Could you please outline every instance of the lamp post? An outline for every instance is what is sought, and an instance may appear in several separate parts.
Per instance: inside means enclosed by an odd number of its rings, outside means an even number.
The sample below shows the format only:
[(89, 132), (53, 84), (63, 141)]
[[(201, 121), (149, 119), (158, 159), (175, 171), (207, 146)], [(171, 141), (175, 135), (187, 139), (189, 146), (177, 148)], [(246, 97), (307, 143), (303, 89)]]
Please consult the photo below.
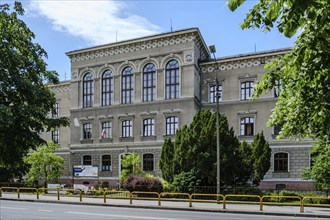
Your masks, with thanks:
[[(218, 86), (219, 88), (218, 76), (217, 78), (218, 73), (217, 73), (215, 81), (216, 81), (216, 94), (215, 92), (216, 98), (216, 135), (217, 141), (216, 139), (217, 157), (217, 185), (216, 183), (217, 189), (217, 194), (220, 194), (220, 187), (221, 189), (220, 180), (220, 145), (219, 126), (219, 90)], [(215, 54), (216, 50), (215, 45), (210, 45), (209, 47), (210, 51), (213, 55), (215, 64), (216, 64), (216, 59)], [(216, 71), (216, 68), (215, 69)]]

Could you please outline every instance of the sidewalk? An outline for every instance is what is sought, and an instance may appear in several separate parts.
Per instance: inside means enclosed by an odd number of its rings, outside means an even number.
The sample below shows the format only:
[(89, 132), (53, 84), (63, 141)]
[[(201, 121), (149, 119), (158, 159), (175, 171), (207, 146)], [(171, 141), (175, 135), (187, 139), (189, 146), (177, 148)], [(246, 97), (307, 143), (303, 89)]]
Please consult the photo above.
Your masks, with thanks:
[(95, 205), (107, 206), (126, 207), (144, 208), (163, 209), (194, 211), (224, 212), (231, 213), (253, 214), (268, 215), (295, 216), (313, 217), (326, 218), (330, 219), (330, 208), (326, 207), (304, 207), (304, 213), (300, 213), (300, 206), (279, 206), (263, 205), (263, 211), (260, 211), (260, 206), (257, 204), (227, 204), (225, 209), (223, 209), (223, 204), (195, 202), (192, 203), (192, 207), (189, 207), (189, 202), (183, 202), (161, 201), (160, 207), (157, 200), (133, 200), (131, 205), (129, 199), (113, 199), (107, 198), (105, 204), (103, 198), (94, 198), (86, 196), (83, 197), (81, 203), (79, 197), (72, 197), (61, 195), (59, 201), (56, 195), (41, 195), (38, 200), (36, 195), (20, 193), (20, 198), (17, 198), (17, 193), (3, 193), (0, 199), (7, 200), (16, 200), (20, 201), (61, 203), (72, 204)]

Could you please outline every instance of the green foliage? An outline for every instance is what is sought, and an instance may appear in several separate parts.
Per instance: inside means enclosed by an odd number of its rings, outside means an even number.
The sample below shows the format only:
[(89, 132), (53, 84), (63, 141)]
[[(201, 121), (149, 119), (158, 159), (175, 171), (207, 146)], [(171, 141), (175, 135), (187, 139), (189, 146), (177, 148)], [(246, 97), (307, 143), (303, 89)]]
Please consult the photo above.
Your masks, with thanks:
[[(204, 110), (195, 114), (192, 124), (183, 127), (182, 129), (177, 130), (175, 142), (173, 143), (169, 140), (165, 141), (164, 144), (160, 164), (164, 179), (171, 182), (176, 178), (176, 175), (180, 175), (183, 179), (187, 177), (186, 174), (192, 175), (191, 171), (199, 181), (199, 185), (216, 185), (217, 168), (216, 167), (217, 158), (216, 141), (216, 114), (208, 110)], [(239, 141), (235, 135), (233, 129), (229, 129), (227, 118), (219, 114), (220, 152), (221, 185), (240, 185), (246, 182), (250, 176), (242, 167), (244, 167), (242, 158), (240, 154), (240, 145)]]
[(312, 168), (306, 168), (304, 171), (303, 177), (306, 179), (311, 179), (315, 180), (315, 184), (317, 189), (330, 193), (330, 159), (329, 161), (330, 155), (330, 145), (325, 145), (321, 143), (319, 143), (319, 144), (315, 146), (312, 152), (316, 156), (312, 158), (313, 165)]
[(48, 182), (52, 181), (57, 181), (62, 174), (64, 159), (53, 153), (60, 147), (51, 141), (44, 145), (38, 147), (36, 151), (31, 152), (26, 156), (23, 159), (26, 164), (30, 166), (28, 174), (28, 181), (31, 185), (40, 180), (44, 180), (44, 187), (46, 188)]
[(165, 140), (162, 149), (159, 165), (160, 168), (162, 172), (162, 177), (167, 181), (172, 181), (173, 179), (173, 175), (174, 171), (173, 170), (173, 161), (174, 145), (170, 138), (166, 139)]
[(122, 170), (120, 174), (120, 181), (123, 182), (131, 175), (133, 175), (144, 174), (144, 173), (141, 167), (141, 159), (139, 155), (140, 154), (134, 153), (130, 154), (127, 154), (122, 156), (121, 164), (122, 166)]
[[(319, 152), (318, 156), (324, 160), (316, 160), (317, 165), (313, 166), (308, 176), (315, 179), (317, 187), (329, 190), (325, 183), (329, 182), (329, 173), (323, 170), (329, 170), (329, 164), (327, 159), (330, 152), (330, 70), (330, 1), (326, 0), (267, 0), (269, 1), (260, 0), (250, 11), (242, 24), (242, 28), (262, 28), (268, 31), (276, 24), (278, 30), (286, 36), (291, 37), (298, 32), (299, 35), (291, 52), (279, 57), (266, 67), (270, 69), (263, 77), (254, 90), (254, 97), (258, 97), (261, 94), (272, 89), (276, 82), (281, 82), (281, 89), (277, 104), (268, 123), (271, 126), (278, 124), (284, 124), (279, 137), (300, 138), (312, 137), (318, 141), (316, 148), (325, 148)], [(230, 0), (229, 7), (233, 11), (246, 0)]]
[(265, 139), (263, 132), (257, 134), (253, 141), (251, 145), (253, 150), (252, 155), (254, 161), (253, 162), (253, 183), (257, 185), (259, 184), (259, 183), (263, 178), (266, 173), (270, 168), (271, 164), (271, 150), (268, 143)]
[(47, 65), (43, 59), (48, 57), (40, 45), (34, 42), (35, 35), (26, 25), (23, 21), (17, 18), (25, 13), (20, 3), (16, 2), (12, 10), (8, 4), (0, 4), (0, 107), (0, 167), (11, 170), (23, 163), (22, 159), (29, 151), (30, 147), (34, 148), (46, 142), (40, 138), (39, 134), (44, 131), (48, 131), (56, 127), (69, 125), (69, 121), (65, 118), (53, 119), (48, 118), (49, 113), (52, 111), (56, 101), (53, 92), (48, 88), (47, 84), (52, 83), (58, 83), (57, 73), (45, 70)]
[(199, 186), (201, 183), (201, 181), (198, 177), (197, 173), (193, 170), (192, 170), (188, 172), (184, 172), (184, 171), (174, 176), (173, 182), (171, 183), (171, 187), (172, 191), (177, 192), (192, 192), (194, 186)]

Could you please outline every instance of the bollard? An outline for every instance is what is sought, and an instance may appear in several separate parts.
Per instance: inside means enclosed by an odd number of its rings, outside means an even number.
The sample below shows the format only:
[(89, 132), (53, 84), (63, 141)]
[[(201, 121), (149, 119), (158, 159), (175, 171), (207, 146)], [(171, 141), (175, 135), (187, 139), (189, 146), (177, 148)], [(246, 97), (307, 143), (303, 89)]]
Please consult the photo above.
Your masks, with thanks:
[(189, 207), (192, 207), (192, 195), (190, 193), (189, 198)]
[(80, 202), (82, 202), (82, 190), (80, 188), (79, 191)]
[(0, 189), (0, 197), (2, 197), (2, 186)]
[(130, 203), (132, 206), (132, 193), (134, 192), (130, 192)]
[(226, 209), (226, 195), (223, 200), (223, 209)]
[(301, 201), (300, 208), (300, 213), (304, 213), (304, 197)]
[(39, 199), (39, 189), (36, 189), (37, 199)]
[(161, 206), (160, 193), (158, 193), (158, 206)]
[(19, 199), (20, 197), (20, 188), (17, 188), (17, 193)]
[(106, 192), (107, 194), (106, 190), (102, 191), (104, 192), (104, 203), (106, 203)]
[(59, 202), (60, 198), (60, 190), (57, 186), (57, 199)]

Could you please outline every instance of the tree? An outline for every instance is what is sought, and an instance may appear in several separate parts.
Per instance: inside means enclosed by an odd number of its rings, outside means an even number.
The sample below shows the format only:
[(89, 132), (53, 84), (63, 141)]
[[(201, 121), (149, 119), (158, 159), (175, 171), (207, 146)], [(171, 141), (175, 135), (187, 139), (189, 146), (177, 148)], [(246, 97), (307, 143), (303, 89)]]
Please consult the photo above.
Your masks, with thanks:
[(257, 134), (253, 141), (251, 145), (252, 146), (253, 170), (252, 176), (253, 182), (254, 184), (258, 185), (260, 181), (261, 181), (268, 170), (269, 170), (271, 161), (270, 162), (271, 156), (271, 150), (268, 143), (265, 139), (263, 132)]
[(30, 166), (28, 173), (28, 181), (32, 184), (40, 180), (44, 180), (44, 187), (47, 188), (47, 183), (53, 181), (57, 181), (62, 174), (64, 159), (60, 156), (56, 155), (54, 152), (61, 147), (55, 144), (51, 141), (46, 144), (38, 147), (36, 151), (31, 152), (26, 156), (23, 159), (26, 164)]
[[(329, 44), (330, 40), (330, 2), (327, 0), (260, 0), (258, 4), (251, 9), (241, 26), (243, 29), (248, 28), (261, 28), (267, 31), (272, 29), (275, 23), (279, 31), (288, 37), (292, 37), (299, 31), (299, 35), (291, 52), (277, 58), (270, 64), (266, 66), (269, 70), (255, 88), (254, 97), (258, 97), (262, 93), (272, 89), (277, 82), (281, 82), (281, 89), (276, 106), (268, 123), (271, 126), (278, 124), (284, 124), (280, 136), (281, 137), (299, 138), (311, 137), (316, 139), (319, 145), (315, 149), (319, 158), (323, 158), (330, 153), (330, 106), (330, 48)], [(317, 158), (311, 172), (315, 178), (318, 174), (326, 178), (325, 174), (322, 170), (316, 168), (324, 166), (323, 161)], [(230, 0), (228, 6), (233, 11), (246, 1), (244, 0)], [(316, 178), (316, 182), (321, 178)]]
[(171, 138), (167, 138), (169, 139), (165, 139), (162, 150), (160, 159), (159, 166), (162, 172), (162, 176), (164, 180), (171, 182), (173, 179), (173, 160), (174, 146), (172, 140), (171, 142)]
[(122, 165), (122, 169), (120, 174), (120, 178), (121, 182), (125, 181), (129, 175), (133, 175), (142, 174), (144, 173), (141, 167), (141, 160), (140, 156), (136, 153), (131, 153), (133, 154), (127, 154), (122, 156), (121, 165)]
[(45, 70), (47, 65), (43, 59), (47, 58), (47, 54), (39, 44), (33, 42), (35, 37), (33, 33), (18, 16), (22, 16), (25, 12), (20, 3), (15, 2), (12, 12), (8, 4), (0, 4), (0, 147), (1, 151), (0, 158), (0, 167), (9, 170), (13, 170), (21, 164), (23, 156), (27, 154), (30, 148), (34, 149), (45, 142), (39, 135), (42, 131), (49, 131), (57, 127), (69, 125), (69, 120), (65, 118), (51, 119), (48, 116), (53, 109), (56, 101), (53, 93), (48, 87), (49, 82), (53, 84), (58, 83), (57, 72)]
[[(217, 156), (216, 147), (216, 113), (213, 113), (209, 110), (204, 110), (195, 114), (192, 124), (183, 127), (182, 129), (177, 130), (176, 138), (173, 144), (170, 140), (164, 141), (163, 149), (160, 162), (163, 176), (167, 181), (187, 184), (192, 181), (201, 185), (216, 185), (217, 170), (216, 167)], [(242, 171), (243, 164), (239, 149), (240, 144), (232, 128), (229, 129), (227, 118), (221, 115), (219, 119), (220, 141), (221, 185), (239, 185), (245, 182), (251, 176)]]

